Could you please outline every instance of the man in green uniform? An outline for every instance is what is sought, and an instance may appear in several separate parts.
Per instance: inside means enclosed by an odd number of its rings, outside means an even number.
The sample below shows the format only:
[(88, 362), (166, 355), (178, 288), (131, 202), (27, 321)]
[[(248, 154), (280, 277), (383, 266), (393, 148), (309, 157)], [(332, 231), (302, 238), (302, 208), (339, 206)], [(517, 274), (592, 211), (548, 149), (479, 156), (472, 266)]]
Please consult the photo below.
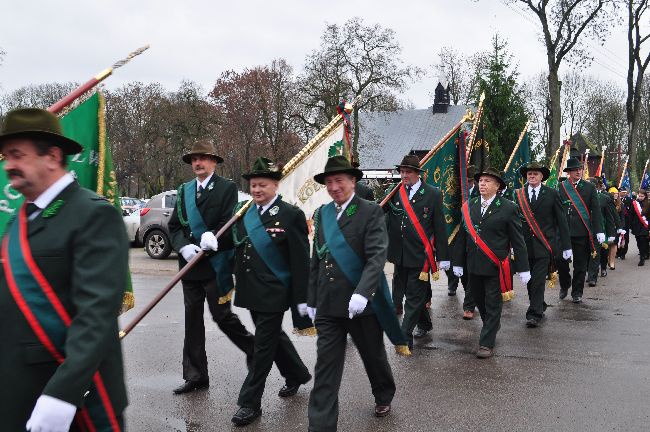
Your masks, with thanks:
[[(362, 176), (362, 172), (352, 166), (344, 156), (336, 156), (328, 159), (324, 172), (315, 176), (315, 181), (326, 186), (333, 202), (320, 207), (315, 214), (314, 249), (311, 260), (308, 295), (308, 312), (315, 320), (318, 336), (314, 386), (310, 396), (308, 412), (309, 422), (309, 431), (328, 432), (337, 431), (338, 413), (338, 394), (343, 373), (346, 351), (347, 337), (349, 333), (361, 356), (375, 399), (375, 415), (380, 418), (389, 414), (395, 390), (395, 385), (384, 345), (382, 328), (374, 307), (382, 293), (377, 292), (382, 287), (388, 242), (383, 212), (377, 204), (356, 197), (354, 192), (355, 184)], [(388, 306), (388, 292), (384, 300)]]
[[(402, 329), (409, 341), (409, 348), (413, 346), (413, 331), (424, 313), (425, 320), (431, 320), (424, 306), (430, 298), (430, 274), (438, 273), (438, 265), (443, 270), (448, 270), (450, 266), (447, 235), (442, 203), (442, 194), (439, 189), (425, 183), (420, 177), (421, 171), (418, 157), (414, 155), (407, 155), (397, 167), (403, 182), (386, 207), (389, 241), (388, 260), (394, 264), (393, 293), (394, 301), (401, 303), (401, 292), (405, 297), (404, 317), (402, 323)], [(419, 326), (422, 332), (429, 330), (431, 326)]]
[(549, 169), (536, 162), (530, 162), (519, 169), (522, 177), (526, 179), (524, 186), (515, 192), (515, 201), (519, 206), (523, 217), (522, 221), (524, 237), (528, 255), (529, 266), (531, 270), (531, 279), (527, 285), (529, 300), (529, 307), (526, 313), (526, 325), (530, 328), (537, 327), (543, 316), (547, 305), (544, 301), (544, 293), (549, 267), (554, 255), (553, 249), (560, 245), (562, 249), (562, 260), (570, 259), (572, 255), (568, 224), (564, 212), (557, 190), (547, 187), (543, 183), (550, 175)]
[[(574, 303), (582, 303), (584, 284), (590, 256), (597, 253), (596, 244), (602, 244), (606, 239), (602, 226), (600, 207), (595, 186), (591, 183), (582, 179), (583, 165), (578, 159), (570, 158), (564, 171), (567, 175), (567, 179), (559, 184), (558, 188), (561, 200), (567, 215), (572, 246), (573, 258), (573, 278), (568, 275), (560, 276), (561, 284), (559, 299), (565, 299), (568, 293), (568, 280), (572, 288), (571, 294)], [(565, 273), (568, 269), (562, 266), (558, 266), (558, 271)]]
[(497, 333), (499, 329), (503, 300), (507, 300), (512, 293), (512, 282), (510, 266), (510, 248), (514, 250), (514, 267), (524, 285), (531, 279), (526, 248), (523, 236), (519, 210), (513, 202), (497, 195), (498, 191), (506, 186), (498, 171), (488, 168), (486, 171), (476, 174), (475, 179), (479, 185), (480, 197), (471, 199), (463, 204), (462, 211), (463, 226), (459, 231), (454, 257), (453, 270), (457, 277), (463, 277), (465, 267), (469, 274), (469, 283), (473, 298), (478, 307), (483, 323), (479, 341), (479, 348), (476, 354), (480, 359), (492, 357)]
[[(459, 282), (461, 282), (465, 293), (463, 303), (463, 319), (470, 320), (474, 318), (476, 306), (471, 294), (466, 272), (460, 279), (455, 275), (451, 269), (445, 271), (448, 279), (448, 296), (455, 296)], [(476, 173), (476, 167), (473, 165), (467, 165), (467, 173), (468, 193), (469, 199), (479, 196), (478, 187), (476, 184), (474, 177)], [(455, 250), (455, 246), (457, 237), (456, 236), (448, 246), (451, 251)]]
[(213, 319), (228, 338), (246, 354), (248, 365), (252, 359), (254, 339), (232, 311), (230, 302), (233, 290), (232, 268), (234, 253), (231, 231), (227, 231), (218, 241), (214, 234), (230, 219), (238, 197), (236, 184), (215, 174), (216, 165), (224, 160), (216, 154), (213, 143), (208, 141), (197, 141), (189, 153), (184, 154), (181, 160), (190, 165), (197, 178), (179, 186), (177, 202), (169, 222), (172, 246), (178, 252), (179, 268), (183, 268), (202, 249), (212, 252), (216, 252), (198, 262), (182, 279), (185, 313), (185, 334), (183, 352), (183, 384), (174, 390), (175, 395), (209, 387), (209, 380), (205, 347), (204, 306), (206, 300)]
[(4, 431), (47, 431), (58, 432), (83, 430), (120, 431), (123, 426), (123, 412), (127, 403), (117, 319), (128, 275), (128, 242), (121, 215), (108, 201), (81, 187), (67, 171), (67, 157), (83, 151), (79, 144), (63, 136), (59, 120), (51, 113), (38, 109), (20, 109), (7, 113), (0, 135), (0, 148), (11, 187), (24, 195), (26, 201), (10, 222), (2, 241), (2, 275), (0, 279), (0, 336), (3, 345), (0, 357), (0, 381), (4, 390), (0, 393), (0, 428)]
[[(587, 282), (590, 287), (595, 287), (597, 283), (600, 264), (602, 260), (601, 257), (608, 255), (608, 248), (610, 244), (613, 244), (617, 237), (617, 228), (614, 215), (615, 209), (612, 199), (607, 192), (603, 191), (603, 185), (601, 177), (592, 177), (588, 180), (596, 187), (602, 226), (601, 230), (606, 234), (606, 241), (601, 244), (596, 244), (597, 255), (594, 257), (590, 257), (589, 266), (587, 276)], [(606, 276), (606, 265), (604, 266), (605, 271), (604, 276)]]
[(250, 207), (233, 228), (233, 237), (236, 249), (235, 262), (236, 289), (235, 306), (249, 309), (256, 327), (253, 357), (247, 376), (240, 391), (238, 403), (240, 407), (232, 419), (234, 424), (240, 426), (248, 424), (261, 415), (261, 402), (266, 380), (274, 361), (287, 384), (278, 392), (281, 397), (294, 396), (300, 387), (312, 378), (282, 327), (284, 312), (295, 304), (300, 314), (306, 315), (307, 286), (309, 275), (309, 245), (306, 218), (302, 210), (283, 201), (277, 192), (282, 173), (271, 159), (261, 157), (256, 160), (251, 171), (241, 176), (248, 180), (253, 201)]

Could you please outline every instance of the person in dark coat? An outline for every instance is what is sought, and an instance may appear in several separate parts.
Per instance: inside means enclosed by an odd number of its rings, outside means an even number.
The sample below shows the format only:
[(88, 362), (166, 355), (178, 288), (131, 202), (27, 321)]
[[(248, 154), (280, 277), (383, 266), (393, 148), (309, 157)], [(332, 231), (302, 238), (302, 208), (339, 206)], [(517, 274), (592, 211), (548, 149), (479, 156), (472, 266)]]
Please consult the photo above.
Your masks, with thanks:
[(523, 284), (527, 284), (531, 278), (526, 247), (522, 233), (521, 218), (517, 205), (510, 200), (497, 196), (497, 192), (506, 186), (497, 170), (489, 168), (483, 172), (476, 174), (475, 179), (479, 185), (480, 197), (471, 199), (463, 204), (463, 220), (454, 252), (453, 270), (457, 277), (463, 277), (465, 267), (468, 272), (471, 292), (479, 310), (483, 324), (479, 341), (479, 348), (476, 354), (478, 358), (488, 358), (492, 356), (500, 321), (504, 295), (508, 294), (508, 283), (512, 283), (509, 267), (510, 249), (514, 250), (514, 266)]
[(234, 248), (230, 229), (218, 241), (214, 234), (230, 219), (238, 197), (236, 185), (231, 181), (215, 174), (216, 165), (224, 160), (216, 154), (213, 142), (197, 141), (189, 152), (182, 156), (182, 160), (191, 166), (197, 177), (179, 187), (176, 206), (173, 211), (168, 225), (170, 232), (172, 246), (178, 253), (179, 268), (183, 268), (202, 249), (209, 251), (211, 255), (198, 262), (182, 279), (185, 314), (185, 334), (183, 352), (183, 384), (174, 390), (175, 395), (209, 387), (209, 380), (205, 347), (204, 308), (206, 300), (213, 319), (228, 338), (246, 355), (249, 364), (253, 354), (254, 337), (246, 329), (231, 309), (231, 298), (234, 291), (232, 272)]
[(630, 239), (630, 223), (632, 214), (631, 214), (633, 199), (629, 195), (627, 190), (625, 187), (621, 187), (619, 191), (619, 197), (621, 201), (621, 206), (619, 211), (619, 215), (621, 219), (622, 229), (625, 230), (624, 239), (622, 246), (618, 248), (617, 255), (618, 259), (625, 260)]
[[(248, 181), (253, 202), (243, 216), (239, 218), (233, 230), (233, 239), (236, 248), (235, 261), (236, 290), (235, 305), (249, 310), (256, 327), (253, 357), (247, 376), (241, 388), (238, 403), (240, 407), (232, 419), (234, 424), (240, 426), (247, 425), (261, 415), (261, 402), (266, 380), (274, 361), (287, 384), (279, 392), (279, 397), (290, 397), (297, 393), (299, 386), (309, 381), (311, 376), (286, 333), (282, 329), (283, 314), (293, 305), (297, 305), (298, 313), (306, 315), (306, 302), (309, 271), (309, 245), (306, 218), (302, 210), (283, 201), (277, 192), (282, 173), (276, 164), (268, 158), (260, 157), (255, 162), (251, 171), (241, 176)], [(236, 210), (246, 204), (242, 201)]]
[[(598, 194), (595, 186), (591, 183), (582, 179), (583, 165), (578, 159), (570, 158), (564, 171), (567, 172), (567, 179), (559, 184), (558, 188), (561, 199), (566, 212), (571, 238), (573, 257), (573, 278), (569, 275), (560, 275), (561, 286), (559, 296), (562, 300), (568, 295), (567, 276), (570, 281), (572, 301), (581, 304), (586, 275), (588, 268), (590, 257), (597, 254), (599, 250), (595, 247), (605, 242), (606, 238), (603, 227)], [(557, 267), (563, 273), (567, 272), (568, 268)]]
[(643, 266), (648, 257), (649, 252), (648, 247), (649, 232), (648, 227), (648, 219), (650, 215), (650, 202), (649, 202), (646, 190), (640, 189), (637, 195), (637, 200), (631, 203), (630, 228), (632, 233), (635, 237), (639, 251), (639, 261), (638, 266)]
[(595, 287), (598, 279), (599, 269), (601, 269), (601, 276), (606, 277), (606, 259), (609, 247), (616, 239), (616, 234), (617, 228), (613, 210), (613, 204), (608, 194), (603, 191), (602, 179), (599, 177), (592, 177), (588, 179), (596, 187), (601, 217), (601, 225), (606, 237), (606, 241), (601, 244), (596, 244), (597, 255), (590, 259), (587, 277), (587, 281), (590, 287)]
[[(420, 177), (422, 171), (419, 166), (419, 158), (414, 155), (408, 155), (403, 158), (402, 163), (396, 166), (402, 179), (402, 184), (384, 209), (387, 213), (388, 234), (389, 238), (388, 261), (394, 264), (393, 299), (401, 303), (399, 293), (403, 293), (406, 299), (402, 324), (402, 330), (410, 341), (410, 349), (413, 345), (413, 332), (423, 313), (426, 319), (430, 320), (429, 313), (425, 306), (430, 298), (430, 275), (438, 272), (436, 261), (442, 270), (449, 270), (450, 264), (447, 236), (442, 203), (442, 194), (439, 189), (425, 183)], [(427, 326), (417, 334), (421, 337), (429, 330), (431, 326)]]
[[(463, 319), (470, 320), (474, 318), (476, 307), (476, 305), (472, 297), (467, 278), (468, 276), (466, 271), (461, 278), (458, 278), (451, 269), (445, 271), (448, 281), (448, 296), (455, 296), (459, 282), (461, 282), (465, 293), (463, 301)], [(474, 177), (476, 173), (476, 167), (473, 165), (468, 165), (467, 170), (467, 181), (468, 185), (469, 199), (480, 196)], [(455, 250), (456, 238), (455, 236), (449, 245), (449, 250), (451, 251)]]
[(2, 343), (0, 358), (0, 428), (4, 431), (45, 431), (58, 432), (94, 430), (117, 432), (123, 430), (123, 413), (127, 403), (121, 346), (118, 334), (118, 316), (128, 279), (128, 241), (121, 215), (111, 203), (81, 186), (67, 170), (67, 157), (84, 151), (80, 144), (64, 136), (58, 118), (45, 110), (29, 108), (7, 112), (0, 133), (0, 149), (10, 186), (24, 195), (25, 201), (8, 225), (3, 237), (2, 265), (0, 269), (0, 336)]
[[(328, 159), (324, 172), (314, 176), (315, 181), (326, 186), (333, 202), (320, 207), (315, 213), (314, 226), (314, 241), (308, 289), (308, 313), (315, 321), (318, 334), (314, 386), (310, 396), (308, 411), (309, 431), (336, 431), (339, 411), (338, 394), (341, 383), (346, 354), (347, 335), (350, 335), (361, 356), (375, 400), (375, 416), (383, 417), (389, 414), (396, 388), (384, 345), (383, 330), (372, 306), (373, 299), (383, 281), (388, 241), (383, 211), (379, 205), (357, 197), (354, 192), (354, 185), (362, 176), (362, 171), (352, 167), (344, 156), (336, 156)], [(358, 284), (354, 284), (350, 279), (348, 262), (338, 262), (347, 253), (360, 260), (361, 271)], [(325, 241), (325, 231), (343, 236), (343, 242), (336, 248)], [(348, 246), (345, 253), (340, 251), (343, 243)]]
[(557, 190), (547, 187), (543, 183), (549, 176), (550, 172), (548, 168), (536, 162), (531, 162), (521, 167), (519, 171), (522, 177), (526, 179), (524, 186), (515, 192), (515, 201), (519, 206), (522, 213), (522, 224), (531, 272), (531, 279), (527, 285), (529, 300), (529, 307), (526, 313), (526, 325), (530, 328), (537, 327), (542, 319), (547, 306), (544, 300), (545, 286), (549, 268), (554, 255), (553, 248), (561, 247), (563, 260), (570, 259), (572, 255), (568, 224), (564, 212)]

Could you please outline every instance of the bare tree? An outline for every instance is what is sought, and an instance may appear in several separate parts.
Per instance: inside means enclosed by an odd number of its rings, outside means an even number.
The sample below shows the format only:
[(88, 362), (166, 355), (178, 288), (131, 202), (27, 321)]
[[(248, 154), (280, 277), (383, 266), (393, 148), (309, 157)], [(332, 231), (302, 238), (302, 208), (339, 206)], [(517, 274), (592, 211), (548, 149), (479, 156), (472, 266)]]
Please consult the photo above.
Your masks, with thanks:
[(404, 91), (408, 80), (419, 78), (421, 70), (405, 64), (400, 58), (401, 48), (392, 29), (384, 28), (377, 24), (365, 25), (359, 17), (348, 20), (343, 26), (328, 23), (321, 39), (321, 47), (307, 57), (304, 74), (301, 78), (301, 87), (306, 95), (302, 102), (307, 114), (302, 116), (306, 122), (319, 129), (336, 115), (336, 107), (343, 98), (351, 99), (361, 95), (361, 101), (356, 105), (352, 115), (354, 125), (353, 152), (357, 153), (360, 110), (388, 110), (400, 107), (396, 93)]
[(588, 104), (592, 87), (596, 81), (591, 77), (582, 75), (573, 70), (571, 70), (562, 77), (561, 95), (562, 107), (562, 123), (565, 136), (572, 136), (578, 132), (582, 132), (588, 117)]
[(5, 95), (0, 98), (0, 115), (4, 115), (7, 111), (19, 108), (46, 108), (58, 101), (76, 88), (78, 84), (73, 82), (61, 83), (54, 82), (37, 85), (30, 85), (19, 88)]
[(606, 36), (612, 16), (604, 13), (607, 5), (614, 8), (615, 4), (612, 0), (511, 0), (511, 2), (520, 2), (526, 5), (537, 17), (541, 25), (542, 39), (546, 48), (550, 108), (549, 113), (549, 139), (546, 149), (546, 155), (549, 159), (552, 151), (560, 145), (562, 115), (559, 73), (560, 66), (565, 59), (570, 57), (574, 60), (585, 60), (589, 58), (584, 43), (585, 34), (589, 33), (599, 41), (603, 41)]
[(478, 87), (481, 71), (483, 71), (489, 62), (489, 54), (486, 52), (478, 52), (468, 56), (458, 51), (452, 47), (446, 46), (441, 48), (438, 54), (438, 62), (434, 67), (439, 76), (445, 77), (449, 86), (450, 97), (453, 104), (469, 104)]
[(644, 81), (644, 75), (650, 61), (650, 49), (645, 56), (641, 54), (643, 43), (650, 39), (650, 34), (642, 34), (641, 27), (643, 17), (648, 8), (648, 0), (626, 0), (628, 12), (628, 62), (627, 83), (626, 116), (628, 128), (628, 134), (627, 139), (632, 179), (635, 183), (642, 169), (639, 165), (638, 154), (638, 143), (642, 93)]

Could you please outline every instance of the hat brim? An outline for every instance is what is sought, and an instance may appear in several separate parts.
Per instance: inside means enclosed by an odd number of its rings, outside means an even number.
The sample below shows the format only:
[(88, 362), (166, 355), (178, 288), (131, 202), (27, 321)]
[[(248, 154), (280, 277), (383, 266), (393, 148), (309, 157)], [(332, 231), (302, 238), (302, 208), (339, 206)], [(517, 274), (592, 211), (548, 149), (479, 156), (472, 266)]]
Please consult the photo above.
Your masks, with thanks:
[(266, 171), (262, 172), (251, 172), (243, 174), (242, 175), (241, 177), (247, 180), (250, 180), (254, 178), (268, 178), (274, 180), (280, 180), (282, 177), (282, 173), (279, 171), (275, 172), (271, 172)]
[(324, 185), (326, 177), (329, 176), (339, 174), (350, 174), (354, 176), (357, 182), (363, 178), (363, 172), (356, 168), (346, 168), (344, 169), (338, 169), (318, 174), (314, 176), (314, 180), (318, 183)]
[(415, 170), (421, 172), (425, 171), (419, 167), (418, 167), (411, 165), (397, 165), (396, 164), (395, 169), (398, 170), (401, 168), (405, 168)]
[(209, 153), (204, 153), (190, 152), (192, 153), (187, 153), (182, 156), (182, 160), (187, 164), (191, 164), (191, 160), (192, 156), (197, 155), (209, 156), (215, 159), (218, 164), (223, 163), (224, 159), (221, 157), (215, 154)]
[(493, 178), (497, 179), (500, 185), (499, 190), (505, 189), (507, 185), (506, 184), (504, 180), (500, 177), (490, 173), (485, 172), (481, 172), (474, 175), (474, 179), (478, 184), (480, 177), (485, 176), (489, 176)]
[(550, 171), (548, 168), (544, 167), (529, 168), (525, 167), (521, 167), (519, 171), (522, 177), (526, 177), (528, 171), (536, 171), (541, 172), (543, 177), (542, 181), (543, 181), (547, 180), (550, 176)]
[(46, 131), (18, 131), (0, 136), (0, 152), (5, 144), (8, 140), (25, 138), (41, 140), (48, 142), (55, 146), (60, 147), (65, 155), (74, 155), (82, 152), (83, 148), (79, 143), (62, 135)]

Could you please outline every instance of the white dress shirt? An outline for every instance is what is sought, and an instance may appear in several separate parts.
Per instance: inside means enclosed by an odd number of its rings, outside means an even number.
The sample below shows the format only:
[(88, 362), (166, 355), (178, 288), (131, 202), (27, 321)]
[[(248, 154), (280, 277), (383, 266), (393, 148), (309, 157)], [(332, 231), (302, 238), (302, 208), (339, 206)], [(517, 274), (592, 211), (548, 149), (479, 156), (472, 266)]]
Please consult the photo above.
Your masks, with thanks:
[(208, 177), (201, 182), (198, 178), (196, 179), (197, 183), (197, 193), (199, 190), (201, 186), (204, 190), (206, 188), (211, 179), (213, 175), (213, 173), (211, 173)]
[(535, 191), (535, 195), (537, 199), (539, 199), (539, 195), (541, 188), (541, 183), (535, 188), (533, 188), (533, 187), (529, 185), (528, 188), (528, 190), (529, 200), (533, 201), (532, 200), (532, 196), (533, 190)]
[(347, 207), (355, 196), (355, 193), (352, 193), (351, 197), (344, 203), (341, 206), (341, 211), (336, 215), (337, 221), (345, 211)]
[(70, 173), (66, 173), (40, 195), (33, 202), (39, 209), (35, 211), (27, 218), (31, 221), (36, 218), (64, 189), (74, 181), (74, 177)]
[(419, 189), (423, 181), (419, 180), (413, 185), (412, 184), (409, 194), (409, 200), (411, 200), (415, 194)]
[(487, 209), (491, 204), (495, 198), (496, 196), (496, 195), (487, 200), (484, 200), (482, 196), (481, 199), (481, 215), (483, 215)]
[[(277, 199), (280, 196), (276, 193), (275, 197), (265, 205), (263, 206), (257, 205), (257, 209), (260, 215), (264, 214), (273, 204)], [(260, 212), (260, 207), (262, 208)]]

